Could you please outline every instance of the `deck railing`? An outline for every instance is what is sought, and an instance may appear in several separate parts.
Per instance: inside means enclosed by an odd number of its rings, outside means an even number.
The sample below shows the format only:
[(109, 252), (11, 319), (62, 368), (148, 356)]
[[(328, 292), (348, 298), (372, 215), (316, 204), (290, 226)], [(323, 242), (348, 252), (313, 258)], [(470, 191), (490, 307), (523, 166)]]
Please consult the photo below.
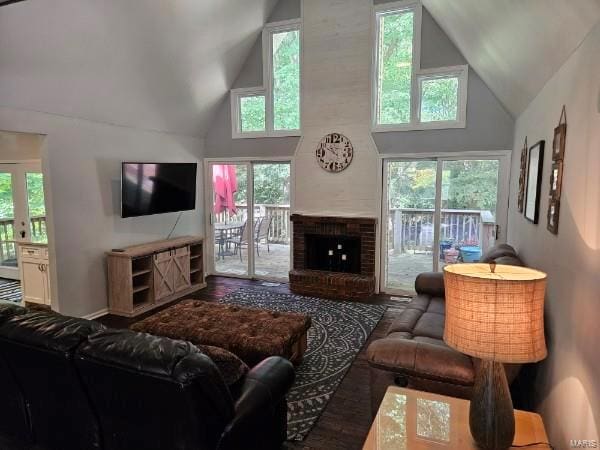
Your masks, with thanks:
[[(434, 209), (404, 208), (391, 208), (389, 214), (389, 249), (396, 252), (413, 251), (432, 251), (434, 239)], [(477, 245), (486, 249), (494, 237), (495, 229), (495, 220), (491, 211), (473, 210), (443, 209), (441, 213), (441, 230), (440, 241), (446, 241), (451, 242), (455, 245)], [(254, 214), (254, 218), (272, 217), (273, 221), (269, 231), (269, 241), (276, 243), (289, 243), (291, 234), (289, 205), (256, 204)], [(215, 215), (216, 223), (245, 222), (247, 215), (247, 205), (236, 205), (237, 213), (233, 215), (223, 212)]]
[[(432, 251), (434, 240), (434, 209), (404, 208), (391, 208), (389, 214), (389, 249), (399, 253), (407, 251)], [(495, 220), (493, 215), (490, 211), (472, 210), (442, 209), (441, 216), (440, 242), (448, 242), (454, 245), (474, 245), (486, 248), (495, 231)]]
[[(17, 258), (16, 247), (14, 240), (14, 235), (15, 231), (13, 218), (6, 218), (4, 219), (0, 219), (0, 261), (14, 260)], [(32, 240), (38, 240), (44, 236), (46, 236), (47, 231), (46, 226), (46, 216), (37, 216), (35, 217), (30, 217), (31, 226), (30, 227)]]
[[(290, 205), (261, 204), (255, 205), (254, 216), (255, 219), (265, 217), (272, 218), (271, 226), (269, 229), (269, 242), (276, 243), (289, 244), (290, 240)], [(215, 223), (245, 222), (247, 217), (247, 205), (236, 205), (237, 213), (231, 216), (228, 212), (223, 212), (215, 215)]]

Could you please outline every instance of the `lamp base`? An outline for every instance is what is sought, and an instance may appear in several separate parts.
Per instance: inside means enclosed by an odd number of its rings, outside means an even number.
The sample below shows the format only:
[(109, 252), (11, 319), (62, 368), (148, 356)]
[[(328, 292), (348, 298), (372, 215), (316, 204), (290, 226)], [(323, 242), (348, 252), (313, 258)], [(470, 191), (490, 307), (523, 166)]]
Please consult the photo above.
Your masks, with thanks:
[(515, 423), (513, 406), (503, 364), (497, 362), (482, 360), (476, 375), (472, 398), (470, 403), (469, 422), (471, 433), (478, 447), (483, 450), (506, 450), (512, 445), (515, 431)]

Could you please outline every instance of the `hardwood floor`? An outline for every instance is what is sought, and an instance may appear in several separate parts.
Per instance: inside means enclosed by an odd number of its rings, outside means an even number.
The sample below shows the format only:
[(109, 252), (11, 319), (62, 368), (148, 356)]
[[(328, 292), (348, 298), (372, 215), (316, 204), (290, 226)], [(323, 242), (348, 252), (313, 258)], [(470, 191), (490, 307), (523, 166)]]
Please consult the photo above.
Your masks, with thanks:
[[(401, 302), (392, 300), (386, 295), (376, 295), (364, 300), (364, 302), (387, 305), (388, 309), (366, 343), (357, 356), (348, 372), (316, 424), (304, 441), (298, 442), (286, 442), (284, 447), (288, 449), (317, 450), (348, 450), (361, 449), (372, 422), (370, 410), (369, 374), (366, 356), (366, 349), (372, 340), (383, 337), (391, 322), (405, 308)], [(187, 297), (210, 301), (216, 301), (229, 293), (242, 287), (259, 286), (263, 289), (284, 293), (290, 293), (287, 283), (276, 286), (263, 286), (260, 281), (253, 281), (241, 279), (218, 277), (207, 277), (207, 287)], [(109, 327), (124, 328), (147, 316), (130, 319), (110, 315), (97, 319)], [(146, 315), (155, 314), (155, 310)]]

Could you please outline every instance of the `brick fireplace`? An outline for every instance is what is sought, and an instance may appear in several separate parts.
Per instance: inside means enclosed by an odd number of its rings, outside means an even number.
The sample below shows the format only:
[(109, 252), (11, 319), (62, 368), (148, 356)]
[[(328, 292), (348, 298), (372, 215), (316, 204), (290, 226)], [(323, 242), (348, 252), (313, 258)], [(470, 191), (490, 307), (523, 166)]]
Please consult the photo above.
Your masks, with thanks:
[(293, 268), (290, 272), (290, 288), (295, 293), (341, 299), (363, 298), (374, 293), (375, 287), (375, 266), (376, 226), (377, 222), (376, 218), (342, 217), (328, 217), (293, 214), (291, 218), (293, 225)]

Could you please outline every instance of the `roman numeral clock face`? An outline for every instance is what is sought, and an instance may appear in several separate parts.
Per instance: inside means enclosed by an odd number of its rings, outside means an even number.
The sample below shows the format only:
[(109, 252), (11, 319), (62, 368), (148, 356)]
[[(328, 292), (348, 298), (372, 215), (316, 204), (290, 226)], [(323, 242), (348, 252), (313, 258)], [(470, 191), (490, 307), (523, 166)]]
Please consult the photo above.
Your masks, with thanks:
[(316, 150), (316, 159), (321, 168), (330, 172), (340, 172), (349, 166), (353, 158), (353, 147), (350, 141), (344, 135), (337, 133), (332, 133), (325, 136), (320, 142)]

